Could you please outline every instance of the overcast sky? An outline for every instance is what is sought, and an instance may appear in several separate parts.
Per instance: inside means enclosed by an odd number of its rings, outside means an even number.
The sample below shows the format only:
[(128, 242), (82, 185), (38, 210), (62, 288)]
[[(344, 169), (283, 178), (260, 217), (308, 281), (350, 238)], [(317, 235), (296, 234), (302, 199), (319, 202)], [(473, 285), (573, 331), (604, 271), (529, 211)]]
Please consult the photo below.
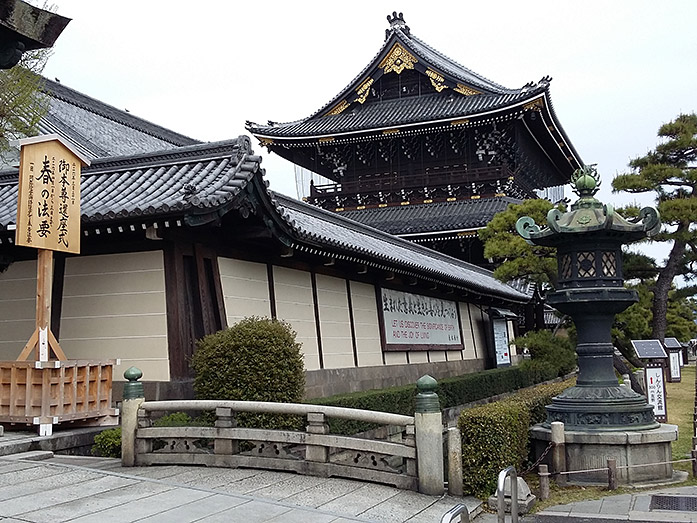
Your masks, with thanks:
[[(44, 75), (88, 95), (186, 135), (205, 141), (224, 140), (245, 133), (244, 122), (289, 121), (304, 118), (328, 102), (368, 64), (382, 45), (389, 12), (401, 11), (413, 34), (461, 64), (507, 87), (516, 88), (550, 74), (552, 101), (561, 124), (585, 163), (596, 163), (605, 183), (599, 197), (608, 201), (610, 181), (615, 174), (626, 169), (627, 161), (655, 146), (657, 128), (681, 113), (697, 112), (697, 0), (518, 1), (439, 1), (346, 2), (293, 0), (264, 2), (131, 0), (104, 2), (92, 0), (54, 0), (58, 13), (73, 19), (59, 38)], [(272, 189), (295, 196), (293, 166), (255, 145), (255, 150), (262, 153)]]

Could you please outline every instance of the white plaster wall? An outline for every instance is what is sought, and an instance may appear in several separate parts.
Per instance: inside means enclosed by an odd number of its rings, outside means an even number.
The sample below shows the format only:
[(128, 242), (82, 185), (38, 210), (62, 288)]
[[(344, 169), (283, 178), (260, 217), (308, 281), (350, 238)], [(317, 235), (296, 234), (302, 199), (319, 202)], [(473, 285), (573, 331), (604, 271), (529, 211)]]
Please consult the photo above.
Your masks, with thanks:
[(314, 310), (314, 304), (311, 281), (311, 276), (309, 272), (274, 266), (273, 268), (277, 318), (289, 322), (297, 333), (297, 341), (302, 344), (302, 349), (306, 371), (320, 369)]
[(343, 368), (355, 366), (346, 284), (346, 280), (324, 275), (316, 274), (317, 295), (322, 343), (322, 349), (325, 368)]
[(478, 359), (482, 353), (477, 346), (475, 351), (474, 331), (471, 319), (471, 314), (475, 312), (479, 313), (478, 309), (474, 308), (468, 303), (459, 302), (459, 304), (462, 329), (462, 338), (464, 345), (464, 359)]
[(123, 371), (131, 366), (139, 367), (148, 381), (169, 381), (169, 370), (163, 253), (159, 251), (66, 258), (60, 333), (60, 344), (68, 359), (90, 359), (99, 360), (116, 358), (121, 359), (121, 364), (115, 368), (114, 379), (123, 379)]
[(219, 257), (218, 260), (227, 324), (231, 326), (246, 317), (252, 316), (271, 317), (267, 267), (265, 264)]
[(0, 274), (0, 360), (16, 360), (35, 329), (36, 303), (36, 261), (13, 262), (6, 271)]
[(359, 366), (374, 366), (383, 364), (382, 350), (379, 326), (379, 317), (376, 299), (375, 287), (368, 284), (351, 281), (350, 283), (355, 334)]
[(487, 345), (489, 345), (487, 341), (489, 336), (488, 330), (489, 326), (488, 319), (488, 315), (481, 310), (480, 308), (470, 304), (470, 309), (472, 321), (473, 335), (477, 350), (478, 359), (486, 358), (489, 353)]

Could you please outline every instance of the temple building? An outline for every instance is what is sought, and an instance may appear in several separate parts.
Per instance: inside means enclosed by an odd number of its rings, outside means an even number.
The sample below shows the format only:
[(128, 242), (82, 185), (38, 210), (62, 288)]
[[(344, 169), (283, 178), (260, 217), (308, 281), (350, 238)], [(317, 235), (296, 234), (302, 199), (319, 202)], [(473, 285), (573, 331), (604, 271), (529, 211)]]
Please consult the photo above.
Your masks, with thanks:
[(550, 99), (548, 76), (517, 89), (508, 89), (460, 65), (413, 35), (400, 12), (391, 14), (384, 43), (372, 61), (348, 85), (318, 111), (303, 119), (288, 123), (267, 122), (266, 126), (247, 121), (247, 129), (270, 151), (323, 178), (324, 182), (311, 184), (306, 201), (363, 223), (479, 265), (486, 265), (476, 231), (509, 204), (540, 196), (559, 201), (573, 171), (581, 166), (581, 159), (558, 121)]
[[(521, 357), (509, 343), (516, 335), (516, 315), (529, 297), (495, 279), (489, 271), (359, 223), (330, 211), (269, 191), (261, 161), (247, 136), (205, 144), (138, 118), (56, 82), (46, 81), (44, 88), (50, 106), (39, 126), (40, 134), (58, 134), (92, 162), (82, 170), (80, 254), (56, 252), (54, 258), (50, 326), (69, 360), (118, 359), (115, 378), (132, 365), (143, 370), (147, 398), (160, 399), (190, 397), (192, 376), (189, 364), (196, 340), (254, 314), (290, 322), (302, 346), (309, 399), (338, 393), (412, 383), (426, 372), (440, 379), (517, 362)], [(35, 248), (16, 245), (19, 170), (14, 164), (0, 170), (0, 360), (16, 359), (35, 328), (37, 259)]]

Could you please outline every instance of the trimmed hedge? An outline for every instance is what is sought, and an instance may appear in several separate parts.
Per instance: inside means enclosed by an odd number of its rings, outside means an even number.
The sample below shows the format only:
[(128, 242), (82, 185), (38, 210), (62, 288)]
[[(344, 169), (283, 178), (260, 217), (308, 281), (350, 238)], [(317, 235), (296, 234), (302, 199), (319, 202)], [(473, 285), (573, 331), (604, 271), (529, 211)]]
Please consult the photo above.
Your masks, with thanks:
[(486, 497), (494, 492), (499, 471), (513, 464), (520, 471), (529, 454), (529, 427), (546, 419), (545, 405), (551, 403), (552, 398), (574, 384), (574, 378), (563, 382), (547, 384), (523, 391), (507, 399), (463, 411), (457, 423), (462, 434), (463, 478), (465, 493), (481, 497)]
[[(533, 361), (527, 361), (518, 366), (495, 369), (440, 380), (436, 391), (439, 397), (441, 408), (450, 408), (527, 387), (557, 377), (557, 369), (547, 364)], [(388, 412), (411, 416), (414, 412), (414, 402), (417, 391), (415, 384), (332, 396), (327, 398), (307, 399), (306, 403)], [(350, 435), (375, 428), (374, 425), (346, 420), (329, 419), (330, 427), (333, 433)]]

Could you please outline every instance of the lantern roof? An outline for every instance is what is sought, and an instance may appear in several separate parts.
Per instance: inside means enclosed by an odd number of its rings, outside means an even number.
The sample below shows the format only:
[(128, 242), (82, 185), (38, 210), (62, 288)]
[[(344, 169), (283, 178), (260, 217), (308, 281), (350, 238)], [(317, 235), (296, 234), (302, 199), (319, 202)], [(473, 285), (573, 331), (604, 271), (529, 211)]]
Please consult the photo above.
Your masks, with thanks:
[[(571, 212), (562, 212), (557, 209), (551, 209), (547, 215), (547, 227), (542, 229), (529, 217), (521, 217), (516, 224), (516, 231), (530, 243), (545, 246), (554, 246), (567, 240), (572, 235), (592, 233), (594, 238), (602, 236), (624, 238), (628, 242), (636, 241), (646, 236), (652, 236), (658, 232), (661, 224), (658, 211), (654, 208), (648, 207), (642, 208), (637, 221), (629, 221), (615, 211), (612, 205), (603, 203), (594, 197), (600, 187), (600, 178), (594, 165), (586, 165), (574, 172), (571, 181), (574, 192), (579, 195), (579, 199), (571, 206)], [(574, 242), (578, 239), (574, 236)]]

